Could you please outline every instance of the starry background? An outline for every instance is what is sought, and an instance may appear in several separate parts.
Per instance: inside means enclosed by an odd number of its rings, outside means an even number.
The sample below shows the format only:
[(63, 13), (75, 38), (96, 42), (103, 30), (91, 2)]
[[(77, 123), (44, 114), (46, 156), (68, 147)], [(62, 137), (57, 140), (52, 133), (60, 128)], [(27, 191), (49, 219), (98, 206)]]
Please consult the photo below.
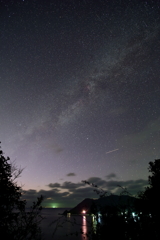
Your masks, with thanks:
[(26, 199), (29, 201), (42, 193), (45, 197), (44, 205), (48, 207), (55, 206), (73, 206), (87, 197), (96, 197), (94, 190), (80, 181), (88, 180), (113, 193), (118, 193), (117, 185), (125, 187), (133, 194), (146, 187), (148, 174), (148, 163), (160, 157), (160, 16), (160, 1), (116, 0), (59, 0), (40, 1), (36, 0), (0, 0), (0, 57), (0, 138), (2, 149), (5, 155), (10, 157), (18, 166), (24, 168), (22, 175), (17, 184), (21, 184), (26, 192)]

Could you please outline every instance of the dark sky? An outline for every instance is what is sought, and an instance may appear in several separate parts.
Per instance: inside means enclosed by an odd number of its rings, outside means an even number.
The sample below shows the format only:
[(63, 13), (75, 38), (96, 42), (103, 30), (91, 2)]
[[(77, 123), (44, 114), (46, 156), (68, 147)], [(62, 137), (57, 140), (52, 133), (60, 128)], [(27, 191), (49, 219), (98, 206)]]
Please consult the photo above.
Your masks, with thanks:
[(54, 205), (58, 207), (67, 206), (72, 206), (87, 197), (97, 197), (91, 188), (84, 185), (81, 181), (88, 180), (113, 193), (118, 193), (117, 185), (128, 188), (128, 191), (134, 194), (145, 186), (147, 182), (149, 161), (160, 158), (160, 22), (160, 1), (118, 0), (31, 0), (0, 0), (0, 107), (0, 139), (3, 151), (19, 167), (25, 168), (18, 183), (23, 185), (28, 200), (38, 195), (42, 194), (46, 196), (45, 205), (50, 207)]

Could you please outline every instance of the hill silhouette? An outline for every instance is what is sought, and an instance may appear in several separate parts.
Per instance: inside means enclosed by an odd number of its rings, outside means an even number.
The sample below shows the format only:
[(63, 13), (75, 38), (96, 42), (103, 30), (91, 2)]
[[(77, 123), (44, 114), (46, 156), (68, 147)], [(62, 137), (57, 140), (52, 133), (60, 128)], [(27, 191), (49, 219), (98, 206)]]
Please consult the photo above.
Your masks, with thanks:
[(88, 215), (89, 214), (92, 213), (93, 205), (98, 209), (104, 208), (107, 207), (120, 207), (124, 208), (134, 207), (134, 203), (136, 199), (136, 198), (126, 195), (120, 195), (122, 196), (115, 195), (112, 195), (104, 197), (97, 199), (93, 199), (87, 198), (85, 199), (76, 206), (70, 210), (70, 213), (73, 214), (81, 214), (84, 209)]

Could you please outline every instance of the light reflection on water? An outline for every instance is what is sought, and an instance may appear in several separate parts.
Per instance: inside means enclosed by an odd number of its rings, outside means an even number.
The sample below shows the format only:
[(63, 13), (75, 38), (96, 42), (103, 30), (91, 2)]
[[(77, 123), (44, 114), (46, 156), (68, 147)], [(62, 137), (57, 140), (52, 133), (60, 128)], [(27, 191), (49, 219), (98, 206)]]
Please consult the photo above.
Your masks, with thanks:
[[(87, 233), (87, 225), (86, 216), (82, 216), (82, 228), (83, 236), (82, 234), (82, 239), (84, 239), (84, 236), (83, 235), (86, 235)], [(85, 239), (89, 239), (87, 237), (87, 235)]]
[(94, 215), (92, 215), (92, 222), (93, 232), (96, 233), (96, 227), (97, 223), (96, 219)]
[[(42, 215), (47, 218), (42, 222), (42, 228), (44, 235), (44, 240), (80, 240), (84, 239), (87, 240), (89, 239), (86, 234), (88, 233), (92, 224), (92, 220), (91, 216), (77, 215), (69, 215), (69, 214), (66, 216), (58, 215), (58, 213), (63, 213), (65, 209), (64, 210), (60, 209), (45, 209), (42, 211)], [(50, 223), (56, 220), (59, 219), (59, 221), (54, 223), (55, 224), (50, 225)], [(55, 233), (53, 237), (51, 236), (55, 229), (56, 227), (56, 229)], [(78, 232), (78, 235), (74, 234)], [(80, 233), (83, 232), (83, 234)], [(65, 235), (67, 234), (68, 236)]]

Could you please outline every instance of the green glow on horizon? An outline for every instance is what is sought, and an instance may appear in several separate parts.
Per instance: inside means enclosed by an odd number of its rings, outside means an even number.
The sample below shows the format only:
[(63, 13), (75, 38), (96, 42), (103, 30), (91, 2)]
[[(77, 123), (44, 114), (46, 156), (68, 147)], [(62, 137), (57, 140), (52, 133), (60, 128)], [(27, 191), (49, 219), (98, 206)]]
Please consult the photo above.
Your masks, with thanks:
[(57, 203), (53, 203), (55, 204), (52, 204), (52, 208), (58, 208), (58, 204)]

